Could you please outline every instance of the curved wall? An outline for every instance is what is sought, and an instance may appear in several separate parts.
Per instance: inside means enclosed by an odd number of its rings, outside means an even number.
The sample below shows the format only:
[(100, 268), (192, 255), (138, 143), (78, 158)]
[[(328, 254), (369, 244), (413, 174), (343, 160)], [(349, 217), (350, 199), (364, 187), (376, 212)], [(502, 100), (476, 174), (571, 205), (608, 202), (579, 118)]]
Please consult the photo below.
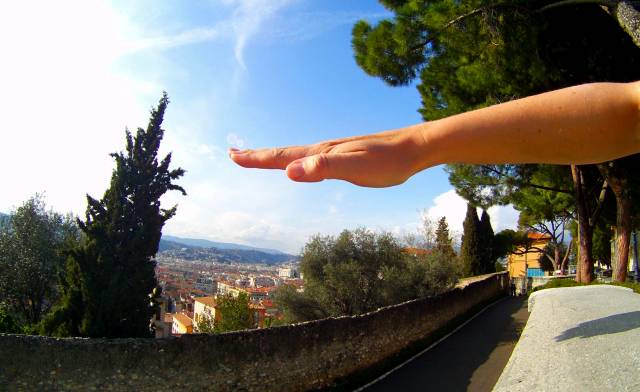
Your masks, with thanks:
[(0, 385), (11, 390), (146, 390), (294, 391), (354, 385), (354, 375), (364, 377), (393, 364), (402, 357), (416, 351), (440, 336), (481, 306), (506, 294), (508, 287), (507, 273), (496, 273), (474, 280), (438, 297), (421, 299), (387, 307), (363, 315), (324, 319), (294, 325), (213, 335), (186, 335), (179, 338), (157, 339), (116, 339), (54, 338), (18, 335), (0, 335)]

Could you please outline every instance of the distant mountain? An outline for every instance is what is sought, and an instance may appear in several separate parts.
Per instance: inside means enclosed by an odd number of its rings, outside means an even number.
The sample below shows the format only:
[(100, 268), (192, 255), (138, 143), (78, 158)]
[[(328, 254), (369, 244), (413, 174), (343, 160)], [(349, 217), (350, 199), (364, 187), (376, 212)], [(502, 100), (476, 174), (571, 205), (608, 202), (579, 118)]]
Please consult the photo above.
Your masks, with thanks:
[(159, 244), (159, 248), (158, 251), (160, 252), (168, 250), (187, 248), (190, 248), (191, 246), (184, 244), (179, 243), (172, 241), (161, 239)]
[(284, 254), (273, 254), (252, 250), (191, 247), (183, 247), (181, 248), (174, 248), (162, 250), (157, 255), (158, 259), (167, 258), (172, 258), (190, 261), (205, 261), (225, 263), (269, 264), (274, 265), (297, 261), (297, 257), (292, 255)]
[(162, 235), (161, 246), (162, 248), (162, 242), (169, 242), (169, 244), (165, 244), (169, 249), (175, 246), (175, 244), (181, 244), (181, 248), (189, 247), (210, 248), (214, 248), (226, 250), (239, 250), (256, 251), (276, 255), (288, 255), (285, 253), (278, 250), (265, 248), (261, 248), (238, 244), (230, 243), (218, 242), (202, 239), (196, 239), (184, 238), (167, 235)]

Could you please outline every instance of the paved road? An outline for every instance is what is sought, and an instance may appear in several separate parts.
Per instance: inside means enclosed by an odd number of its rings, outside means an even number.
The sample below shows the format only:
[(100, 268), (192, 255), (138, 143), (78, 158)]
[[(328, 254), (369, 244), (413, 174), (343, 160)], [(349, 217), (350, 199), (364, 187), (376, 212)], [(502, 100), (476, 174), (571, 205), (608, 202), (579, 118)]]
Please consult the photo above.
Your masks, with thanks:
[(366, 392), (392, 391), (491, 391), (497, 381), (511, 354), (528, 317), (526, 305), (526, 297), (516, 297), (502, 300), (490, 307), (462, 328), (437, 345), (378, 382), (365, 389)]

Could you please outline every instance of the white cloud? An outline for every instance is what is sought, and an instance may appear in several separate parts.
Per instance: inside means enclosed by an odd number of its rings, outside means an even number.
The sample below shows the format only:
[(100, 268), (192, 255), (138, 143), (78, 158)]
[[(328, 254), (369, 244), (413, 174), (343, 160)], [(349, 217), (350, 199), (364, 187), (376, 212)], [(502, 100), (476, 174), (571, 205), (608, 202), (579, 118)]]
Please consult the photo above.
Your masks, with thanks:
[(506, 206), (496, 206), (490, 207), (487, 211), (491, 219), (492, 226), (495, 233), (507, 229), (516, 229), (519, 215), (519, 212), (513, 208), (510, 204)]
[[(451, 232), (457, 232), (462, 233), (463, 229), (463, 222), (466, 214), (467, 206), (467, 202), (452, 189), (433, 198), (433, 205), (426, 210), (427, 216), (434, 220), (438, 220), (443, 216), (445, 216)], [(517, 227), (518, 212), (514, 210), (512, 206), (492, 206), (488, 211), (494, 232), (509, 228), (514, 229)]]
[(244, 139), (240, 138), (237, 134), (233, 133), (229, 133), (226, 138), (227, 143), (232, 147), (236, 147), (241, 149), (244, 147), (245, 143)]

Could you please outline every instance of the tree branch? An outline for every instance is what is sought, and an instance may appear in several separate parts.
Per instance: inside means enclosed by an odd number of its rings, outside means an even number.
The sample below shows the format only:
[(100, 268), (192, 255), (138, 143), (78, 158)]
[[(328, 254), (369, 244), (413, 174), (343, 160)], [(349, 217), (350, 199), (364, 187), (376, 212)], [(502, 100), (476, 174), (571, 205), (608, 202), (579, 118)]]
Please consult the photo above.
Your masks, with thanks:
[[(528, 186), (533, 188), (562, 193), (569, 194), (573, 194), (573, 191), (569, 190), (541, 185), (525, 181), (516, 180), (514, 183), (520, 187)], [(494, 168), (489, 165), (482, 165), (480, 166), (494, 173), (503, 178), (507, 176), (500, 171)]]
[(520, 10), (529, 13), (532, 11), (525, 7), (520, 6), (513, 4), (504, 4), (493, 4), (477, 8), (470, 11), (464, 14), (460, 15), (444, 24), (440, 29), (436, 30), (434, 34), (431, 35), (431, 38), (427, 38), (426, 40), (419, 44), (414, 46), (409, 50), (414, 51), (420, 49), (424, 47), (428, 44), (434, 41), (437, 35), (443, 31), (468, 18), (485, 12), (493, 9), (502, 8), (511, 8)]
[(566, 0), (550, 4), (541, 8), (534, 12), (544, 12), (548, 10), (564, 6), (591, 4), (607, 7), (605, 11), (615, 19), (623, 30), (630, 36), (636, 46), (640, 47), (640, 12), (638, 9), (640, 2), (636, 1), (595, 0)]
[(589, 224), (592, 228), (595, 226), (595, 222), (599, 215), (602, 209), (605, 200), (607, 187), (608, 187), (608, 183), (606, 179), (603, 182), (599, 196), (597, 200), (596, 208), (595, 208), (593, 212), (589, 218)]

